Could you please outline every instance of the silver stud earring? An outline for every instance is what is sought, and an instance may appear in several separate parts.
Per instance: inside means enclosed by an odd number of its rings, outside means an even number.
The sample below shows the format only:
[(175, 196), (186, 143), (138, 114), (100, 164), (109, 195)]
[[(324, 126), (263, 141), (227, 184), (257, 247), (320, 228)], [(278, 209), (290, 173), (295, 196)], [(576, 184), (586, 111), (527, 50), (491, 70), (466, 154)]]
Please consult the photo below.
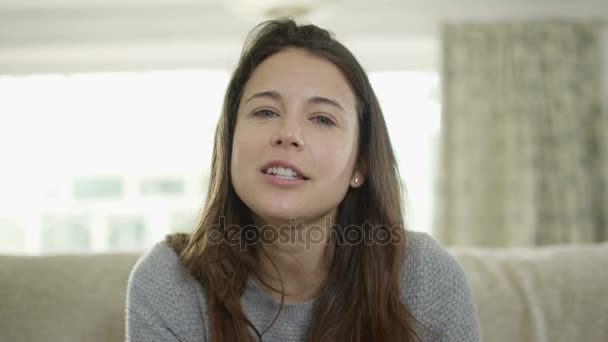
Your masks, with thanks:
[(355, 178), (354, 181), (356, 183), (358, 183), (358, 178)]

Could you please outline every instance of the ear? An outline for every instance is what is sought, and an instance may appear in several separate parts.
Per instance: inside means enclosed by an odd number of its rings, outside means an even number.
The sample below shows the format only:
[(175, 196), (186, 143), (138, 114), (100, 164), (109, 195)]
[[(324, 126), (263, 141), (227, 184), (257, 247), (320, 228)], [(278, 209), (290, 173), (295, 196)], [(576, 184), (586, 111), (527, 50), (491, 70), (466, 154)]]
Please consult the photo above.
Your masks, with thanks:
[(367, 168), (365, 164), (366, 163), (360, 162), (355, 170), (355, 171), (352, 177), (351, 176), (350, 186), (354, 188), (357, 188), (363, 185), (365, 181)]

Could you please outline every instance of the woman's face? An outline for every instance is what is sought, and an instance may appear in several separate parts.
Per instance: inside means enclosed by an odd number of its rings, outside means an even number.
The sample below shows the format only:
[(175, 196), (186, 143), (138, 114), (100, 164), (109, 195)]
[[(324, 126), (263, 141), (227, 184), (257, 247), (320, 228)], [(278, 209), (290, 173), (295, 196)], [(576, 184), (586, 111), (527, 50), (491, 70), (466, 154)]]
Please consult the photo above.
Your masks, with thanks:
[[(337, 207), (344, 197), (349, 186), (359, 187), (363, 182), (363, 177), (355, 168), (357, 154), (358, 126), (355, 97), (344, 75), (334, 64), (320, 57), (316, 57), (301, 49), (289, 48), (270, 56), (257, 67), (246, 84), (240, 101), (234, 137), (231, 164), (231, 180), (238, 195), (250, 209), (255, 219), (265, 224), (287, 224), (292, 217), (307, 224), (322, 221), (327, 216), (334, 217)], [(294, 175), (287, 166), (299, 174)]]

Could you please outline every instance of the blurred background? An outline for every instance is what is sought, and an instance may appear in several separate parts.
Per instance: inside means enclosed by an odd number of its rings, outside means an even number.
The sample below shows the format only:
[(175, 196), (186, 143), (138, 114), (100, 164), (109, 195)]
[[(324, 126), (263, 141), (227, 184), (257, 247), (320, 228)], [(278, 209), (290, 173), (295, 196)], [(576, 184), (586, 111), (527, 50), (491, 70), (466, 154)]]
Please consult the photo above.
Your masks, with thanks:
[(608, 123), (606, 108), (608, 69), (608, 2), (601, 0), (560, 1), (438, 0), (331, 0), (255, 0), (0, 0), (0, 254), (48, 254), (142, 251), (172, 232), (191, 232), (204, 203), (211, 159), (213, 136), (225, 88), (247, 33), (261, 20), (286, 15), (327, 28), (357, 56), (369, 74), (384, 111), (405, 186), (407, 228), (427, 232), (446, 245), (505, 246), (604, 241), (608, 238)]

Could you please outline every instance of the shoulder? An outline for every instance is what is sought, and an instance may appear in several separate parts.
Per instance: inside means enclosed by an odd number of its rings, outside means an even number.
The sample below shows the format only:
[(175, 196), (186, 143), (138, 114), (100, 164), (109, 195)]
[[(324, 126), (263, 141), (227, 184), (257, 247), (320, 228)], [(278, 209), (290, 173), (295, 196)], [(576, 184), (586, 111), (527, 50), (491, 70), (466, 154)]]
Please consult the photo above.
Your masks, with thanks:
[(406, 236), (405, 255), (404, 275), (411, 280), (421, 280), (420, 276), (443, 275), (448, 278), (454, 278), (460, 281), (466, 280), (463, 270), (454, 257), (428, 234), (421, 232), (406, 231)]
[(476, 310), (467, 278), (461, 266), (451, 254), (426, 233), (408, 231), (406, 235), (405, 258), (401, 274), (402, 296), (416, 318), (435, 332), (443, 336), (442, 341), (479, 341), (479, 330)]
[(203, 333), (203, 320), (205, 308), (203, 291), (200, 285), (186, 270), (175, 251), (165, 242), (159, 242), (137, 262), (132, 270), (128, 280), (126, 309), (127, 323), (127, 337), (137, 341), (136, 335), (151, 334), (156, 337), (168, 335), (179, 336), (184, 340), (196, 340), (194, 337)]
[(162, 291), (169, 288), (175, 290), (179, 289), (187, 291), (194, 291), (192, 278), (187, 272), (175, 251), (163, 241), (156, 244), (142, 257), (138, 261), (132, 269), (129, 279), (129, 288), (143, 292), (147, 292)]

